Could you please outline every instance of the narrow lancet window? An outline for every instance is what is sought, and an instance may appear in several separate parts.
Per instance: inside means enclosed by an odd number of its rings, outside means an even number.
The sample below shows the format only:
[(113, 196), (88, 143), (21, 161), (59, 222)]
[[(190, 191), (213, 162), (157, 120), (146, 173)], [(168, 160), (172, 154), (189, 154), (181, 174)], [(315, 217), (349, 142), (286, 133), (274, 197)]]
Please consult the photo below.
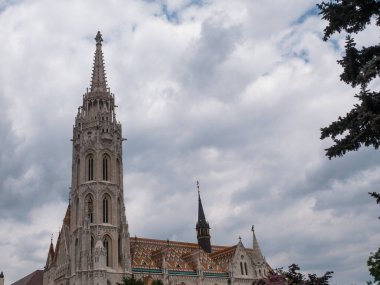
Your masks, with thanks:
[(106, 252), (106, 265), (107, 267), (111, 267), (112, 254), (111, 248), (112, 250), (111, 241), (111, 240), (109, 236), (105, 236), (103, 241), (103, 245)]
[(103, 199), (103, 223), (110, 223), (110, 202), (111, 202), (109, 197), (107, 194)]
[(110, 161), (109, 156), (105, 155), (103, 157), (103, 180), (105, 181), (109, 181), (109, 165)]
[(90, 223), (93, 223), (93, 208), (94, 210), (93, 204), (93, 200), (91, 196), (89, 196), (91, 195), (87, 196), (86, 201), (86, 210), (88, 219)]
[(90, 181), (94, 180), (94, 160), (92, 155), (89, 155), (87, 159), (87, 180)]

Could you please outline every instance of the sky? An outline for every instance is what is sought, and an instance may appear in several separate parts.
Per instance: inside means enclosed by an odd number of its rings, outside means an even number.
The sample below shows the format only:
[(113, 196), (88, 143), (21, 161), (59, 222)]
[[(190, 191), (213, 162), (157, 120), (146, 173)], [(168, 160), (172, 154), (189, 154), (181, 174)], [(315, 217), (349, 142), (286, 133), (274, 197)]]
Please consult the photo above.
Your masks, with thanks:
[[(378, 189), (380, 181), (380, 159), (377, 151), (367, 147), (347, 154), (343, 158), (327, 159), (324, 150), (332, 144), (331, 139), (320, 141), (320, 129), (348, 112), (355, 103), (354, 90), (339, 80), (341, 69), (336, 61), (343, 55), (344, 35), (335, 35), (329, 43), (321, 40), (326, 22), (321, 20), (315, 5), (319, 1), (291, 0), (161, 0), (153, 1), (131, 0), (67, 0), (0, 0), (0, 257), (0, 271), (4, 272), (7, 285), (44, 266), (52, 234), (55, 243), (66, 210), (71, 182), (72, 128), (77, 110), (90, 83), (96, 32), (101, 30), (108, 84), (116, 99), (118, 120), (122, 123), (124, 141), (123, 148), (125, 206), (131, 236), (196, 242), (197, 197), (196, 184), (198, 179), (206, 216), (211, 226), (212, 244), (235, 245), (240, 235), (246, 248), (252, 246), (251, 225), (255, 225), (256, 236), (268, 263), (275, 269), (297, 263), (305, 273), (312, 272), (320, 274), (332, 269), (335, 274), (330, 284), (363, 284), (370, 279), (366, 265), (369, 254), (379, 248), (379, 208), (367, 193)], [(359, 44), (368, 45), (379, 36), (373, 26), (357, 37)]]

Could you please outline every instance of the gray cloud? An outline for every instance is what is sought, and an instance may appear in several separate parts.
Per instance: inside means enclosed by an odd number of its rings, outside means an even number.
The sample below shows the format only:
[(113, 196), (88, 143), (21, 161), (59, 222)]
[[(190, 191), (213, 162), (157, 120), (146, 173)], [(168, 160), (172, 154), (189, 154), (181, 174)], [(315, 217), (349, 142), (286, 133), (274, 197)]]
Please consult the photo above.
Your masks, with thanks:
[[(310, 11), (317, 1), (274, 1), (263, 4), (259, 1), (230, 1), (218, 0), (192, 4), (188, 1), (116, 1), (106, 5), (100, 2), (84, 1), (69, 4), (56, 1), (13, 2), (1, 10), (0, 19), (2, 49), (0, 79), (1, 130), (0, 181), (0, 249), (8, 262), (0, 263), (0, 267), (9, 283), (44, 265), (52, 231), (56, 235), (64, 215), (71, 178), (71, 128), (81, 97), (89, 83), (94, 49), (93, 36), (99, 28), (105, 37), (104, 50), (109, 85), (116, 96), (118, 107), (117, 116), (123, 125), (123, 134), (128, 140), (124, 145), (124, 189), (127, 215), (131, 234), (157, 238), (195, 241), (194, 229), (197, 211), (195, 181), (200, 180), (206, 214), (212, 228), (212, 242), (220, 244), (235, 244), (241, 235), (245, 246), (251, 246), (250, 225), (255, 224), (257, 236), (268, 261), (275, 268), (296, 262), (307, 272), (335, 271), (334, 280), (335, 284), (362, 283), (369, 278), (365, 263), (368, 253), (378, 248), (378, 208), (366, 192), (375, 190), (378, 183), (378, 159), (374, 150), (367, 149), (330, 161), (324, 157), (324, 150), (330, 143), (319, 141), (319, 129), (347, 111), (354, 103), (351, 89), (338, 81), (340, 71), (335, 61), (340, 57), (340, 48), (321, 41), (323, 22)], [(176, 13), (177, 21), (168, 21), (161, 5), (167, 5), (167, 13)]]

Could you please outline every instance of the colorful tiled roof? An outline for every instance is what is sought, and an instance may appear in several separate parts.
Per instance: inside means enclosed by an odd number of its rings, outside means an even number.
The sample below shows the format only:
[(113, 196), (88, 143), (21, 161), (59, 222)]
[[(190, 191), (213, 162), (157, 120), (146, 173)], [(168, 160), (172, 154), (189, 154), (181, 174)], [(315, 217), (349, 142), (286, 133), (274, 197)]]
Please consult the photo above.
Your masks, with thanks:
[[(233, 251), (237, 247), (216, 246), (212, 246), (212, 253), (210, 254), (201, 249), (198, 244), (194, 243), (142, 238), (135, 237), (130, 240), (131, 244), (132, 264), (134, 271), (146, 269), (151, 270), (157, 270), (168, 269), (173, 275), (175, 271), (186, 272), (195, 272), (200, 269), (205, 272), (214, 273), (224, 273), (229, 269), (223, 264), (219, 264), (218, 260), (213, 257), (215, 256), (219, 257), (218, 253)], [(232, 258), (231, 254), (227, 257)]]

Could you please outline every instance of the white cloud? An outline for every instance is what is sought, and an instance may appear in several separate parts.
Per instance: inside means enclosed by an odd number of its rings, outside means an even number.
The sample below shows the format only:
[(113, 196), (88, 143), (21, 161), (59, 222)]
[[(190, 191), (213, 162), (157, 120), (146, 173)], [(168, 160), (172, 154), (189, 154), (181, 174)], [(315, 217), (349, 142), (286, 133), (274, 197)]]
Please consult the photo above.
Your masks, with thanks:
[[(364, 150), (333, 161), (327, 160), (323, 151), (331, 142), (319, 140), (319, 129), (349, 110), (354, 102), (352, 89), (339, 81), (340, 68), (336, 63), (342, 52), (331, 44), (321, 40), (324, 23), (310, 11), (317, 1), (237, 1), (219, 0), (190, 5), (190, 1), (84, 1), (70, 2), (37, 0), (14, 3), (0, 13), (2, 52), (0, 56), (0, 100), (2, 104), (0, 130), (4, 136), (0, 143), (3, 150), (0, 159), (0, 203), (1, 221), (0, 246), (5, 257), (0, 265), (9, 283), (44, 265), (51, 231), (55, 232), (62, 223), (71, 177), (71, 128), (81, 97), (90, 81), (94, 45), (93, 38), (97, 30), (102, 30), (108, 83), (115, 94), (118, 106), (117, 116), (123, 125), (123, 136), (129, 139), (124, 144), (124, 184), (127, 216), (132, 235), (193, 241), (197, 201), (195, 181), (200, 179), (205, 211), (212, 228), (213, 243), (234, 244), (240, 234), (248, 247), (251, 241), (250, 225), (254, 224), (263, 251), (272, 266), (284, 266), (296, 262), (306, 271), (322, 272), (333, 269), (336, 284), (362, 283), (369, 278), (365, 263), (370, 251), (376, 250), (378, 243), (376, 205), (366, 193), (377, 188), (378, 159), (372, 150)], [(167, 5), (168, 13), (176, 13), (178, 21), (169, 22), (162, 8), (163, 3)], [(20, 245), (26, 235), (29, 242)], [(341, 47), (343, 38), (336, 37)]]

